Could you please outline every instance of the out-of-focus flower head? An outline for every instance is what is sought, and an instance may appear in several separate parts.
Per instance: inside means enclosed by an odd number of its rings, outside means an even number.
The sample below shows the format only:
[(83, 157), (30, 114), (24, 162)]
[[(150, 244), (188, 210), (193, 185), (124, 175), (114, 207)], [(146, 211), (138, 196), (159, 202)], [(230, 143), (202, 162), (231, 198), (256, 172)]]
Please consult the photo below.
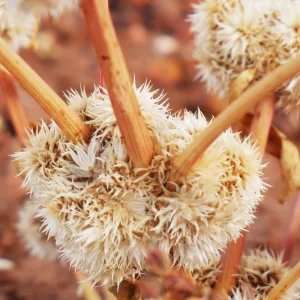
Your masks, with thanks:
[(16, 1), (3, 1), (0, 7), (0, 37), (4, 39), (11, 47), (14, 51), (18, 51), (22, 48), (26, 48), (30, 46), (34, 32), (36, 24), (36, 19), (32, 14), (28, 14), (21, 11), (17, 9), (17, 5)]
[(39, 258), (44, 259), (53, 260), (57, 258), (58, 252), (53, 239), (49, 239), (41, 230), (42, 222), (36, 217), (37, 209), (36, 203), (28, 200), (21, 208), (19, 212), (19, 219), (16, 225), (18, 232), (20, 236), (25, 242), (25, 247), (29, 250), (31, 255), (36, 256)]
[(23, 11), (34, 15), (38, 18), (40, 18), (44, 16), (50, 16), (56, 18), (58, 18), (65, 10), (70, 9), (76, 8), (78, 5), (78, 0), (18, 0), (19, 2), (19, 9)]
[(229, 240), (238, 238), (240, 232), (253, 220), (253, 212), (261, 199), (265, 186), (261, 178), (262, 165), (260, 155), (249, 139), (241, 140), (238, 134), (227, 129), (206, 151), (193, 171), (171, 192), (165, 186), (173, 170), (171, 160), (190, 144), (195, 136), (206, 128), (207, 122), (201, 113), (194, 114), (185, 112), (183, 118), (169, 114), (168, 107), (161, 102), (163, 97), (150, 90), (150, 86), (146, 84), (138, 88), (133, 86), (147, 125), (157, 145), (150, 167), (142, 171), (132, 168), (131, 161), (127, 154), (108, 94), (102, 87), (95, 87), (95, 91), (88, 97), (83, 90), (80, 94), (74, 91), (67, 95), (70, 106), (94, 132), (89, 142), (75, 144), (69, 141), (54, 122), (48, 124), (42, 123), (38, 132), (31, 131), (29, 147), (15, 155), (25, 176), (24, 185), (29, 188), (39, 201), (39, 214), (50, 237), (54, 236), (57, 244), (62, 248), (64, 258), (70, 261), (73, 266), (90, 275), (91, 279), (99, 280), (111, 284), (119, 283), (126, 277), (137, 278), (145, 270), (144, 259), (149, 248), (155, 246), (167, 253), (172, 253), (172, 265), (192, 272), (219, 258), (219, 252)]
[[(242, 261), (240, 269), (239, 280), (239, 286), (242, 286), (244, 284), (254, 289), (255, 293), (255, 299), (262, 300), (267, 299), (268, 294), (279, 282), (285, 275), (289, 270), (282, 261), (283, 255), (281, 254), (277, 256), (272, 252), (265, 249), (260, 248), (252, 251), (247, 255), (243, 255)], [(289, 289), (280, 299), (285, 300), (295, 300), (299, 299), (296, 292), (299, 282)]]
[[(263, 0), (259, 1), (253, 0), (205, 0), (194, 6), (194, 12), (190, 17), (192, 25), (191, 31), (195, 34), (196, 47), (195, 56), (198, 61), (199, 75), (207, 84), (208, 88), (224, 96), (228, 95), (231, 84), (245, 69), (254, 69), (256, 73), (255, 80), (258, 80), (268, 72), (273, 70), (300, 51), (300, 0)], [(291, 111), (296, 108), (300, 108), (299, 76), (278, 89), (278, 107)]]

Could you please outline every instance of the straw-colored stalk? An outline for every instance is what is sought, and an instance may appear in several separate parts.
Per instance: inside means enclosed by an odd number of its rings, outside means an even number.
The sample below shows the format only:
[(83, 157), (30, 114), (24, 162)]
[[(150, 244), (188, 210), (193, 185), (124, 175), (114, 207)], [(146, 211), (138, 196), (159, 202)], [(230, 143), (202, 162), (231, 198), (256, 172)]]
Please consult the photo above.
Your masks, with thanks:
[(299, 189), (296, 193), (289, 221), (288, 229), (286, 234), (284, 243), (283, 248), (284, 255), (283, 260), (285, 262), (289, 262), (292, 256), (293, 251), (300, 229), (300, 191)]
[(43, 108), (57, 124), (70, 140), (76, 142), (80, 138), (87, 140), (90, 138), (91, 130), (89, 126), (83, 123), (81, 119), (72, 111), (69, 108), (64, 102), (30, 67), (22, 58), (13, 52), (3, 39), (0, 38), (0, 62), (15, 78), (21, 85)]
[(28, 128), (28, 121), (24, 109), (21, 104), (18, 98), (17, 92), (13, 81), (13, 77), (9, 73), (2, 69), (0, 69), (0, 87), (7, 109), (9, 115), (15, 131), (18, 138), (22, 146), (24, 146), (26, 141), (28, 137), (26, 132), (26, 128)]
[(113, 25), (109, 12), (107, 0), (81, 0), (81, 6), (86, 22), (88, 30), (96, 52), (98, 60), (112, 104), (119, 128), (123, 137), (129, 156), (132, 158), (134, 167), (147, 167), (151, 161), (153, 155), (154, 147), (150, 132), (147, 127), (139, 106), (126, 65)]
[[(220, 261), (221, 267), (221, 271), (219, 274), (219, 278), (217, 279), (216, 290), (221, 291), (230, 292), (237, 282), (237, 278), (236, 274), (238, 273), (239, 267), (241, 260), (245, 242), (247, 234), (245, 230), (244, 232), (237, 241), (233, 241), (229, 243), (226, 250), (222, 256)], [(267, 144), (269, 133), (272, 123), (275, 107), (275, 102), (276, 98), (274, 94), (271, 94), (266, 97), (266, 99), (258, 103), (255, 108), (253, 120), (251, 126), (252, 139), (256, 142), (262, 154), (264, 153)]]
[(207, 128), (207, 129), (200, 133), (188, 147), (178, 156), (173, 160), (173, 164), (177, 172), (171, 176), (170, 181), (179, 181), (179, 177), (185, 177), (192, 169), (206, 149), (210, 146), (221, 133), (244, 116), (250, 109), (263, 99), (267, 97), (268, 94), (274, 91), (287, 81), (300, 72), (300, 54), (299, 54), (268, 74), (258, 82), (249, 87), (239, 98), (228, 106)]
[(298, 264), (284, 276), (276, 286), (272, 289), (268, 295), (268, 300), (279, 300), (282, 295), (300, 278), (300, 262), (298, 262)]
[(242, 236), (236, 241), (231, 241), (233, 242), (228, 243), (227, 247), (220, 260), (220, 272), (217, 277), (215, 289), (215, 293), (220, 295), (216, 299), (224, 300), (228, 298), (228, 293), (230, 293), (231, 289), (236, 285), (237, 281), (237, 276), (240, 263), (243, 252), (246, 232), (244, 231)]

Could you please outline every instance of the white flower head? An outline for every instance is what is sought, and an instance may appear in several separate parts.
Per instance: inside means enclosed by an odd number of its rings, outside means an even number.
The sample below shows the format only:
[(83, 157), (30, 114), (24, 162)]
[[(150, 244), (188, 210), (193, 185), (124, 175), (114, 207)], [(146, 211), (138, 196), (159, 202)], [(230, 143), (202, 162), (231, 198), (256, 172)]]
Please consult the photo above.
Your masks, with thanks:
[[(255, 69), (257, 81), (267, 73), (273, 70), (298, 53), (300, 49), (300, 5), (300, 1), (287, 0), (206, 0), (194, 6), (194, 12), (190, 17), (192, 25), (191, 29), (195, 36), (195, 43), (196, 47), (195, 56), (199, 63), (199, 76), (207, 83), (208, 89), (218, 92), (222, 96), (228, 95), (229, 89), (234, 79), (246, 69)], [(299, 87), (284, 84), (278, 91), (279, 102), (278, 107), (284, 108), (287, 112), (300, 107), (298, 94)]]
[(194, 270), (191, 274), (196, 283), (201, 287), (208, 287), (212, 288), (215, 282), (216, 282), (217, 276), (219, 272), (219, 268), (218, 266), (219, 260), (215, 260), (210, 262), (206, 265), (203, 265), (200, 269)]
[(25, 12), (35, 15), (38, 18), (45, 16), (50, 16), (56, 18), (58, 18), (65, 10), (70, 9), (76, 8), (78, 5), (78, 0), (19, 0), (19, 8)]
[[(239, 281), (239, 287), (243, 284), (249, 285), (251, 287), (255, 290), (255, 294), (257, 300), (262, 300), (266, 299), (268, 294), (278, 283), (286, 274), (289, 270), (283, 262), (283, 254), (276, 255), (272, 252), (262, 248), (259, 248), (252, 251), (247, 255), (243, 255), (241, 264), (240, 268)], [(297, 286), (299, 286), (299, 282), (289, 289), (287, 291), (280, 299), (285, 300), (295, 300), (299, 299), (296, 292)]]
[(47, 236), (41, 232), (41, 228), (42, 224), (40, 220), (36, 218), (37, 209), (36, 204), (32, 201), (27, 200), (19, 212), (19, 219), (17, 225), (16, 223), (17, 230), (20, 236), (25, 242), (26, 248), (30, 251), (31, 255), (36, 256), (39, 258), (44, 259), (52, 260), (56, 259), (58, 255), (58, 251), (52, 238), (49, 240)]
[(127, 276), (134, 278), (140, 276), (145, 269), (144, 259), (150, 246), (158, 247), (172, 254), (173, 266), (191, 271), (199, 270), (210, 262), (219, 258), (219, 252), (229, 240), (237, 238), (240, 232), (251, 222), (256, 205), (261, 199), (265, 186), (261, 178), (262, 165), (260, 155), (248, 138), (242, 142), (238, 135), (229, 130), (222, 134), (203, 155), (194, 171), (172, 192), (168, 191), (165, 186), (172, 171), (172, 159), (191, 143), (196, 134), (204, 130), (208, 124), (200, 112), (196, 115), (185, 111), (183, 119), (178, 116), (171, 115), (167, 106), (162, 103), (163, 95), (151, 91), (148, 83), (138, 88), (134, 84), (134, 89), (147, 125), (157, 145), (151, 164), (144, 172), (138, 172), (132, 167), (106, 90), (100, 87), (95, 87), (95, 91), (88, 97), (83, 90), (81, 95), (74, 91), (67, 95), (69, 104), (94, 132), (89, 143), (75, 144), (69, 141), (53, 121), (49, 124), (42, 123), (40, 131), (30, 133), (30, 145), (15, 156), (20, 162), (21, 169), (25, 176), (24, 184), (39, 200), (39, 216), (43, 221), (43, 226), (50, 237), (54, 237), (65, 258), (76, 268), (89, 274), (91, 279), (110, 284), (118, 284)]
[(36, 20), (32, 14), (28, 14), (23, 12), (16, 9), (15, 6), (7, 3), (5, 7), (1, 14), (1, 6), (0, 9), (0, 37), (4, 39), (10, 46), (14, 51), (18, 51), (22, 48), (26, 48), (30, 46), (32, 38), (36, 24)]

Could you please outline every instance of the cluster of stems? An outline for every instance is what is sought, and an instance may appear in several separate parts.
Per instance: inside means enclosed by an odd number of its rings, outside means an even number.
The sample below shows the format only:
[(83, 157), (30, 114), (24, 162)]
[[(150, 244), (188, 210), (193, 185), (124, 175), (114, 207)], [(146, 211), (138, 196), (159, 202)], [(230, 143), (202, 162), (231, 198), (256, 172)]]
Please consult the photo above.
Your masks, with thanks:
[[(119, 128), (123, 137), (126, 148), (135, 168), (148, 168), (154, 153), (154, 142), (147, 127), (139, 106), (126, 65), (109, 12), (107, 0), (81, 0), (81, 8), (86, 22), (87, 28), (95, 49), (98, 60), (111, 101)], [(261, 152), (264, 153), (273, 117), (276, 97), (274, 91), (300, 72), (300, 53), (257, 82), (253, 84), (224, 110), (204, 131), (194, 138), (193, 142), (172, 161), (175, 172), (170, 176), (167, 186), (170, 190), (174, 188), (174, 184), (180, 184), (181, 180), (192, 171), (201, 156), (223, 131), (238, 121), (255, 106), (255, 110), (251, 130), (253, 139), (257, 142)], [(40, 104), (72, 142), (88, 141), (92, 133), (90, 127), (83, 122), (45, 82), (16, 54), (12, 52), (7, 44), (0, 37), (0, 62), (10, 74), (1, 70), (0, 76), (2, 92), (7, 102), (7, 106), (21, 142), (25, 143), (27, 138), (24, 128), (28, 127), (28, 123), (19, 102), (13, 85), (12, 76), (16, 79), (25, 90)], [(236, 242), (230, 243), (222, 259), (223, 265), (223, 271), (218, 281), (215, 294), (224, 299), (236, 282), (235, 275), (240, 261), (246, 233)], [(270, 292), (269, 299), (277, 299), (300, 276), (300, 263)]]

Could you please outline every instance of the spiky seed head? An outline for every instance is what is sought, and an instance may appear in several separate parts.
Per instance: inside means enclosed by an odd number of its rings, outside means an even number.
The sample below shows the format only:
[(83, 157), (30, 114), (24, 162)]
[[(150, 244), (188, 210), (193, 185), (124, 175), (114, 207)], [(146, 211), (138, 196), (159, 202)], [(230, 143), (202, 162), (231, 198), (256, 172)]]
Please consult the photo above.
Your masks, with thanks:
[[(195, 56), (199, 63), (199, 76), (206, 82), (209, 89), (217, 92), (222, 96), (228, 95), (231, 84), (245, 69), (255, 69), (257, 81), (268, 72), (273, 70), (300, 51), (300, 1), (287, 0), (260, 0), (206, 0), (194, 6), (194, 12), (190, 17), (192, 25), (191, 29), (195, 36), (195, 43), (196, 47)], [(291, 111), (295, 109), (300, 109), (299, 87), (297, 84), (299, 80), (299, 76), (278, 89), (278, 107)]]
[(201, 287), (208, 287), (212, 288), (215, 282), (219, 271), (219, 267), (218, 266), (219, 260), (215, 260), (215, 261), (210, 262), (207, 264), (198, 269), (193, 271), (191, 274), (196, 283)]
[[(256, 298), (254, 299), (262, 300), (266, 299), (268, 294), (278, 283), (285, 275), (289, 270), (283, 262), (283, 254), (276, 255), (271, 251), (264, 248), (259, 248), (254, 250), (253, 250), (247, 255), (243, 255), (241, 264), (240, 268), (240, 272), (238, 281), (240, 286), (244, 284), (251, 286), (255, 290)], [(294, 300), (298, 299), (296, 291), (298, 285), (295, 285), (286, 292), (280, 299), (285, 300)]]
[(53, 260), (57, 258), (58, 252), (53, 239), (48, 239), (47, 234), (43, 233), (41, 228), (42, 224), (40, 219), (36, 218), (37, 206), (35, 202), (28, 200), (24, 204), (19, 211), (19, 218), (16, 227), (20, 237), (24, 240), (26, 248), (29, 250), (30, 254), (37, 257), (42, 259)]
[(38, 18), (40, 18), (44, 16), (50, 16), (54, 18), (58, 18), (65, 10), (76, 8), (78, 5), (78, 0), (18, 0), (19, 2), (19, 8), (25, 12), (32, 14), (33, 14)]
[[(30, 46), (32, 37), (34, 33), (34, 29), (36, 25), (36, 20), (32, 14), (28, 14), (20, 11), (16, 8), (14, 1), (9, 1), (4, 3), (3, 1), (4, 5), (0, 7), (0, 37), (4, 39), (11, 47), (14, 51), (18, 51), (22, 48), (26, 48)], [(2, 7), (2, 14), (1, 12)]]
[(67, 96), (70, 107), (77, 112), (83, 121), (91, 126), (93, 134), (88, 144), (70, 142), (53, 121), (49, 124), (42, 123), (38, 132), (31, 132), (29, 145), (25, 150), (14, 155), (19, 161), (25, 177), (24, 185), (29, 188), (39, 200), (39, 214), (50, 237), (54, 236), (58, 245), (62, 247), (63, 255), (76, 268), (90, 274), (90, 278), (112, 284), (121, 282), (125, 276), (138, 277), (145, 268), (144, 261), (149, 247), (158, 247), (167, 253), (172, 253), (172, 265), (192, 271), (219, 257), (219, 250), (223, 248), (229, 240), (237, 238), (241, 230), (247, 226), (253, 218), (253, 211), (260, 200), (265, 186), (261, 178), (262, 165), (259, 153), (247, 138), (242, 142), (239, 135), (228, 130), (215, 141), (202, 157), (194, 171), (172, 193), (164, 187), (173, 170), (171, 160), (190, 144), (194, 136), (206, 128), (207, 122), (200, 112), (196, 115), (186, 112), (183, 119), (170, 114), (167, 106), (162, 103), (162, 96), (150, 91), (150, 86), (146, 84), (138, 88), (133, 86), (147, 125), (157, 145), (151, 165), (141, 173), (133, 168), (120, 133), (108, 94), (103, 88), (99, 87), (88, 97), (83, 90), (80, 94), (72, 90)]

